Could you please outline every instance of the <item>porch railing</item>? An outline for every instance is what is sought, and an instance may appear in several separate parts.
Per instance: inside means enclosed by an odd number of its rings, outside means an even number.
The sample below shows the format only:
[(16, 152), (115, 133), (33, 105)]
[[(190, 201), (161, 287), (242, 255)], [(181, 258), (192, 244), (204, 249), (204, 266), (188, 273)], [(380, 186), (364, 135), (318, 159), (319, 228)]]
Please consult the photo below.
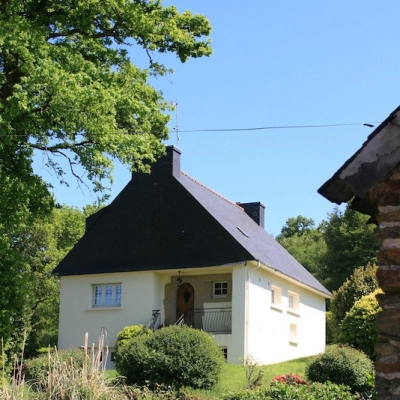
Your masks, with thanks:
[(212, 333), (231, 333), (232, 327), (232, 311), (231, 307), (226, 307), (222, 308), (208, 308), (196, 309), (186, 312), (180, 316), (177, 322), (179, 321), (179, 324), (183, 324), (188, 325), (196, 329), (201, 329), (207, 332)]

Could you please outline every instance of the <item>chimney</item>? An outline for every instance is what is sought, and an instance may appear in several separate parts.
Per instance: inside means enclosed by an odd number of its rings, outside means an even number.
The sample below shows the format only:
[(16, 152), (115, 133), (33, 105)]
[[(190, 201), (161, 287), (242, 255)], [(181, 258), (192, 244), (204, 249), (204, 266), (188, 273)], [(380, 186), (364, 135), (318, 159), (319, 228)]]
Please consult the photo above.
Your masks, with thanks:
[[(171, 175), (175, 177), (178, 181), (180, 177), (180, 162), (181, 150), (176, 147), (172, 146), (166, 146), (166, 154), (158, 159), (155, 163), (151, 164), (151, 175), (163, 176), (167, 175)], [(145, 174), (133, 172), (132, 177), (133, 178), (139, 175), (141, 176)]]
[(237, 202), (238, 205), (243, 208), (246, 213), (259, 225), (263, 228), (264, 228), (265, 205), (260, 202), (243, 203)]

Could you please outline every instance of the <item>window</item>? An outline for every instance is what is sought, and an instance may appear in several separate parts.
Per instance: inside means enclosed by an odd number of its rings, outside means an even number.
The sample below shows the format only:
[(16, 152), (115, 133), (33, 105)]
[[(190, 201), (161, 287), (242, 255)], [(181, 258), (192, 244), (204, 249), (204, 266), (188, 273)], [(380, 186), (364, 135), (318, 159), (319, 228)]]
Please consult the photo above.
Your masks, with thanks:
[(93, 285), (93, 308), (121, 307), (122, 287), (120, 283), (116, 284)]
[(293, 323), (291, 323), (290, 326), (290, 331), (289, 342), (293, 344), (297, 344), (297, 324)]
[(299, 311), (299, 294), (289, 291), (288, 292), (288, 311), (296, 313), (300, 312)]
[(219, 281), (221, 282), (214, 282), (213, 285), (213, 297), (227, 297), (228, 293), (228, 282), (224, 281)]
[(228, 354), (228, 350), (227, 347), (222, 347), (219, 349), (221, 349), (224, 360), (227, 361)]
[(281, 295), (282, 291), (281, 288), (273, 285), (271, 285), (271, 307), (280, 308), (281, 308)]

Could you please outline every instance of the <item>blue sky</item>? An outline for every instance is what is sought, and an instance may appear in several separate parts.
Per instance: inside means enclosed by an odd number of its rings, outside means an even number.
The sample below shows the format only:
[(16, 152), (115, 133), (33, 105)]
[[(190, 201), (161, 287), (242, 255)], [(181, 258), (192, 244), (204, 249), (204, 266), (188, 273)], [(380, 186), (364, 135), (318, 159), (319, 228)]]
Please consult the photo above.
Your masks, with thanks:
[[(399, 0), (371, 1), (360, 0), (327, 2), (318, 0), (296, 1), (255, 0), (247, 2), (236, 0), (225, 1), (205, 0), (169, 0), (164, 5), (176, 5), (180, 11), (187, 9), (207, 16), (214, 28), (211, 37), (214, 54), (207, 58), (190, 60), (182, 65), (174, 56), (153, 54), (154, 59), (174, 69), (175, 73), (168, 78), (159, 78), (153, 81), (154, 86), (163, 92), (166, 99), (178, 102), (178, 122), (174, 113), (170, 122), (171, 137), (167, 144), (177, 145), (182, 151), (181, 164), (182, 170), (230, 200), (243, 202), (260, 201), (266, 205), (266, 230), (276, 237), (288, 218), (300, 215), (313, 219), (318, 225), (335, 206), (317, 193), (317, 189), (361, 146), (373, 129), (362, 125), (367, 122), (380, 123), (399, 105), (400, 85), (398, 39), (398, 19), (400, 4)], [(68, 189), (55, 186), (55, 195), (58, 202), (79, 207), (94, 201), (89, 191), (78, 189), (73, 181)], [(213, 132), (186, 132), (195, 130), (269, 127), (331, 125), (350, 124), (346, 126)], [(111, 194), (113, 199), (131, 178), (128, 169), (118, 166)], [(132, 60), (143, 60), (143, 54), (132, 53)], [(173, 129), (179, 123), (179, 144)], [(46, 180), (46, 172), (38, 170)]]

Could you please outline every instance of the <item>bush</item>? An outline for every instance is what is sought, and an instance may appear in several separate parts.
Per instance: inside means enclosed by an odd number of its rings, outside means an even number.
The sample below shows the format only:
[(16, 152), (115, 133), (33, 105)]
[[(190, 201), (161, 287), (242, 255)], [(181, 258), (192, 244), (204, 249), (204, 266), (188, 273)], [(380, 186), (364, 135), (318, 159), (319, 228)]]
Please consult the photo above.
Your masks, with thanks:
[[(26, 380), (33, 380), (38, 382), (42, 382), (46, 380), (47, 375), (51, 366), (49, 364), (50, 358), (48, 352), (47, 354), (43, 354), (35, 358), (31, 359), (25, 361), (25, 376)], [(78, 348), (68, 348), (70, 349), (61, 350), (57, 352), (57, 359), (61, 362), (65, 362), (73, 365), (77, 368), (82, 368), (84, 361), (85, 355), (82, 349)], [(55, 355), (54, 350), (50, 354)]]
[(118, 349), (119, 348), (117, 347), (126, 342), (129, 342), (131, 339), (136, 337), (140, 335), (150, 335), (154, 332), (152, 330), (146, 327), (142, 324), (138, 324), (140, 325), (133, 325), (124, 327), (118, 334), (116, 343), (115, 348), (116, 353)]
[(128, 384), (137, 384), (142, 385), (146, 383), (171, 385), (175, 387), (190, 386), (196, 388), (210, 388), (218, 382), (220, 372), (222, 367), (223, 357), (221, 352), (211, 335), (203, 331), (193, 329), (186, 326), (170, 326), (159, 330), (151, 335), (141, 335), (120, 343), (115, 356), (116, 369), (119, 374), (125, 376)]
[(348, 344), (359, 350), (363, 351), (370, 359), (375, 360), (375, 343), (377, 339), (376, 322), (376, 315), (381, 309), (376, 299), (376, 294), (383, 292), (379, 289), (374, 292), (356, 301), (351, 310), (347, 313), (340, 326), (340, 341)]
[(234, 393), (227, 394), (223, 396), (223, 400), (280, 400), (284, 399), (297, 400), (322, 400), (353, 400), (354, 398), (349, 388), (344, 385), (339, 385), (328, 382), (324, 384), (318, 383), (313, 383), (309, 385), (292, 385), (279, 382), (273, 382), (270, 387), (265, 387), (252, 390), (246, 390)]
[(272, 380), (272, 382), (282, 382), (282, 383), (291, 385), (298, 384), (308, 385), (308, 382), (301, 378), (301, 376), (297, 374), (287, 374), (283, 375), (275, 376)]
[(329, 326), (331, 330), (330, 333), (334, 341), (339, 341), (340, 333), (339, 327), (346, 314), (351, 308), (357, 300), (364, 296), (369, 294), (379, 288), (376, 276), (377, 266), (368, 264), (366, 267), (359, 267), (355, 269), (353, 273), (342, 285), (338, 290), (333, 292), (333, 296), (330, 302), (329, 308), (331, 313), (331, 320)]
[(306, 376), (309, 381), (324, 383), (329, 381), (333, 383), (349, 386), (353, 393), (364, 393), (372, 390), (370, 377), (374, 374), (374, 369), (372, 361), (361, 351), (346, 346), (334, 345), (329, 345), (324, 353), (313, 358), (306, 367)]

